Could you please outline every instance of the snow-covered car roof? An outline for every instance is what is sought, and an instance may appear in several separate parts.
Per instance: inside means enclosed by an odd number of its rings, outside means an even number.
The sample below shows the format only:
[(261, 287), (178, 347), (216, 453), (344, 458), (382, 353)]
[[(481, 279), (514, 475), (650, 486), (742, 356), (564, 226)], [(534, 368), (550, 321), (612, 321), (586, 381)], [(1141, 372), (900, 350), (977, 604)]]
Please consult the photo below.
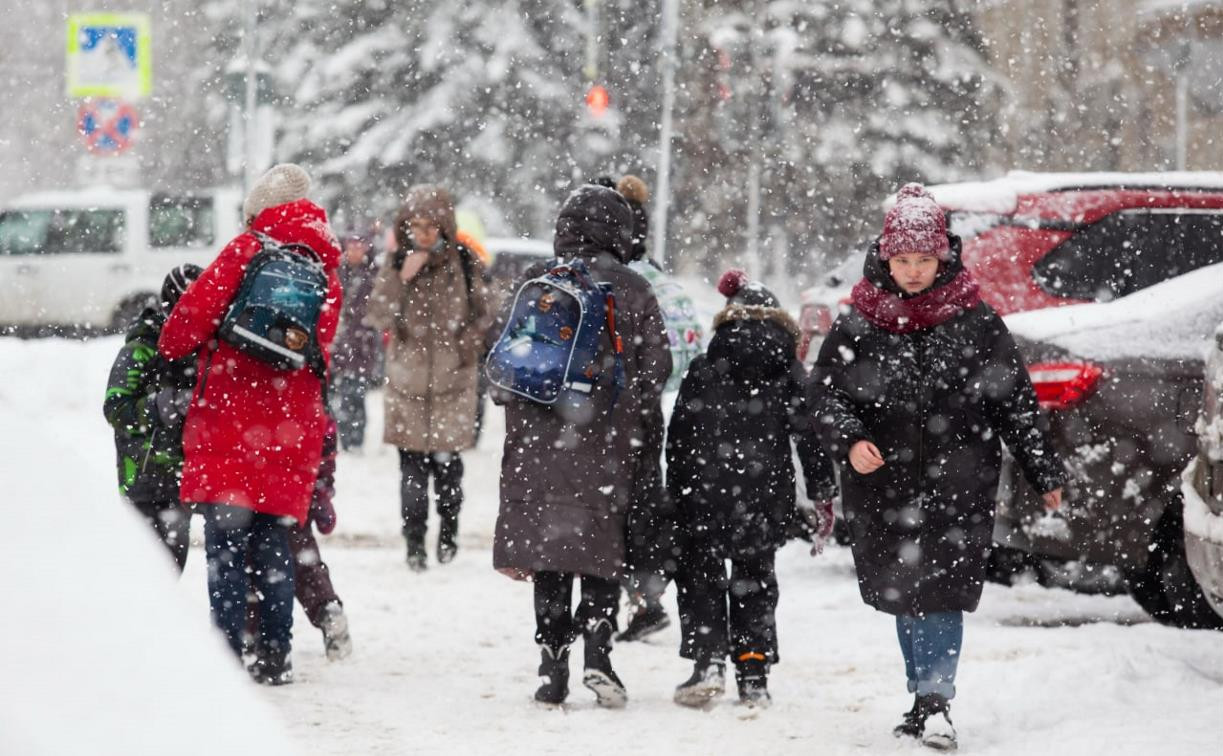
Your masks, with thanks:
[(1080, 304), (1017, 313), (1004, 317), (1008, 328), (1017, 336), (1058, 346), (1077, 356), (1098, 360), (1138, 358), (1203, 360), (1217, 325), (1223, 320), (1223, 263), (1205, 267), (1109, 302)]
[[(1016, 211), (1019, 196), (1079, 188), (1109, 188), (1113, 187), (1146, 188), (1223, 189), (1223, 172), (1197, 171), (1132, 173), (1114, 172), (1086, 172), (1042, 173), (1023, 171), (1012, 171), (994, 180), (932, 185), (927, 188), (943, 208), (955, 211), (1007, 214)], [(894, 195), (886, 200), (885, 207), (890, 207), (895, 201)]]
[[(154, 193), (143, 189), (117, 189), (101, 186), (96, 186), (84, 189), (43, 191), (20, 195), (5, 203), (1, 209), (35, 209), (115, 207), (148, 203)], [(164, 194), (171, 197), (184, 196), (218, 196), (223, 201), (230, 199), (237, 200), (240, 196), (237, 190), (208, 188), (195, 191), (188, 191)]]

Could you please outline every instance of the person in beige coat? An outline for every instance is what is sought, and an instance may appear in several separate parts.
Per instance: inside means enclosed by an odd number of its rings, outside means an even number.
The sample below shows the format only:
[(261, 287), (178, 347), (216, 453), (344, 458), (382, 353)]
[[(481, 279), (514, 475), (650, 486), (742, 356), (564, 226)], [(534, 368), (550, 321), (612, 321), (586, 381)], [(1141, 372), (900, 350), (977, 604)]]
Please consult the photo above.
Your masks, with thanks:
[(384, 441), (399, 448), (401, 475), (401, 514), (409, 567), (416, 571), (425, 569), (429, 479), (433, 479), (439, 521), (437, 560), (443, 564), (452, 560), (457, 550), (458, 517), (463, 499), (461, 452), (475, 445), (478, 364), (484, 333), (491, 323), (491, 308), (483, 266), (475, 254), (458, 240), (453, 200), (445, 188), (423, 185), (412, 187), (393, 227), (397, 246), (383, 261), (364, 322), (391, 334), (386, 361), (385, 420)]

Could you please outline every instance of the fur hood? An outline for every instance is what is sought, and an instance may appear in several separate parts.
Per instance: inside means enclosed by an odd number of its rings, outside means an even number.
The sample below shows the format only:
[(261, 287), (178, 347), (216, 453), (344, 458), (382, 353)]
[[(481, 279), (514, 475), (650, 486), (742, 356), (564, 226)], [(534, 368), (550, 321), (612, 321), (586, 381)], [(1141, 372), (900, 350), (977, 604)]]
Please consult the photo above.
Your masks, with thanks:
[(780, 308), (751, 305), (730, 304), (716, 315), (713, 322), (713, 327), (715, 331), (725, 324), (738, 320), (744, 320), (773, 321), (787, 332), (797, 341), (800, 337), (800, 330), (798, 325), (789, 313)]

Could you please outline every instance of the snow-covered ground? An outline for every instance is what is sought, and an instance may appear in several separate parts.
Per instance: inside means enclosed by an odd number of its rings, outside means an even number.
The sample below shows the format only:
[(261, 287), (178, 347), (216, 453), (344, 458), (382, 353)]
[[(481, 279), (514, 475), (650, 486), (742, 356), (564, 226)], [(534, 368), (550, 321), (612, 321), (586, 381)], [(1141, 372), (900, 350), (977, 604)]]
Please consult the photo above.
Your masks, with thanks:
[[(85, 342), (0, 340), (0, 421), (7, 430), (0, 444), (6, 494), (0, 544), (0, 594), (7, 600), (0, 655), (0, 753), (121, 753), (244, 752), (226, 723), (244, 717), (293, 740), (296, 754), (478, 753), (918, 753), (921, 747), (892, 739), (890, 729), (909, 702), (891, 620), (860, 603), (847, 550), (836, 548), (814, 560), (796, 543), (779, 555), (781, 594), (779, 621), (782, 659), (770, 681), (776, 705), (751, 720), (729, 698), (709, 712), (682, 709), (670, 702), (671, 691), (691, 670), (676, 654), (678, 634), (674, 626), (649, 643), (620, 645), (612, 656), (632, 698), (626, 711), (601, 711), (578, 684), (565, 711), (541, 711), (530, 704), (536, 664), (530, 590), (492, 572), (490, 552), (496, 506), (500, 412), (494, 409), (481, 448), (466, 457), (468, 500), (457, 562), (417, 576), (406, 571), (398, 529), (396, 456), (378, 443), (379, 397), (373, 397), (371, 437), (364, 455), (343, 454), (338, 468), (338, 530), (321, 545), (350, 618), (356, 651), (345, 662), (327, 663), (318, 633), (298, 614), (295, 648), (296, 685), (274, 689), (235, 685), (224, 659), (206, 636), (183, 634), (177, 647), (191, 665), (147, 658), (144, 672), (118, 672), (113, 657), (130, 657), (149, 634), (115, 632), (116, 627), (149, 628), (208, 624), (202, 551), (193, 548), (186, 573), (161, 603), (128, 601), (108, 612), (100, 608), (117, 576), (81, 543), (124, 544), (135, 525), (116, 498), (110, 435), (100, 410), (106, 373), (120, 341), (110, 338)], [(1009, 589), (990, 585), (979, 610), (968, 619), (955, 716), (964, 753), (1215, 754), (1223, 747), (1223, 634), (1155, 626), (1128, 597), (1089, 597), (1031, 586)], [(175, 714), (181, 740), (166, 744), (165, 731), (149, 721)], [(153, 574), (165, 567), (155, 549), (133, 550)], [(188, 679), (160, 681), (148, 670), (169, 668)], [(39, 640), (50, 632), (78, 654)], [(94, 599), (73, 611), (83, 590)], [(71, 695), (85, 684), (96, 694)], [(46, 543), (63, 532), (65, 545)]]

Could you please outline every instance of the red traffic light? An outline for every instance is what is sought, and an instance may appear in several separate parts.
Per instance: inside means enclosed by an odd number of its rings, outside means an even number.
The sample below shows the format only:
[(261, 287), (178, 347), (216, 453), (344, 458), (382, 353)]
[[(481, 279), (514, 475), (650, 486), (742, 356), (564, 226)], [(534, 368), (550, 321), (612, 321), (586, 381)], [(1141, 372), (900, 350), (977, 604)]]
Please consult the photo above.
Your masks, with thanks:
[(610, 102), (610, 97), (606, 88), (598, 84), (594, 84), (587, 92), (585, 100), (588, 108), (592, 115), (597, 117), (603, 115), (608, 109)]

